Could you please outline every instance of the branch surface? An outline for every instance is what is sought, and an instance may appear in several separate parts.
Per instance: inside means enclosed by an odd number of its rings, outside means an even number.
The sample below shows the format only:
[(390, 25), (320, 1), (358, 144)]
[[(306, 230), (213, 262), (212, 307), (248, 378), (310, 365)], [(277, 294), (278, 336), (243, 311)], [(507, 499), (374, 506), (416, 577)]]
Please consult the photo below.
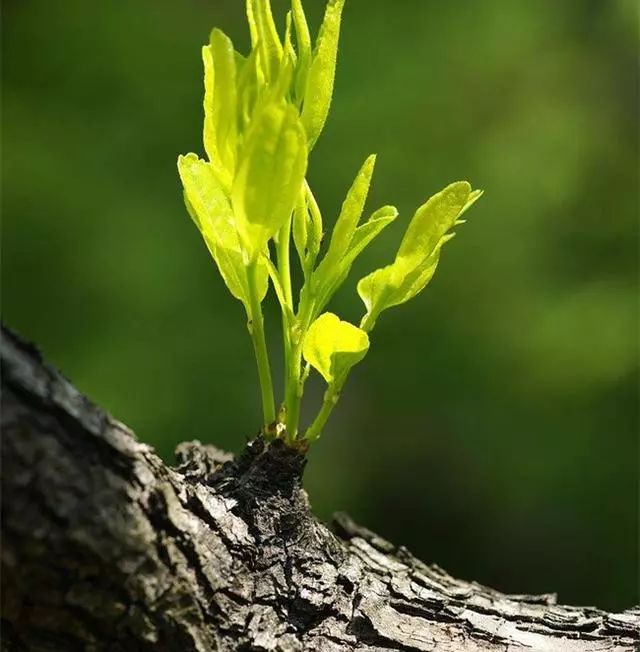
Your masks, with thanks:
[(305, 459), (280, 445), (254, 440), (238, 459), (198, 442), (183, 443), (177, 449), (178, 467), (168, 467), (126, 427), (87, 400), (30, 346), (3, 328), (2, 349), (2, 650), (66, 651), (250, 651), (485, 652), (530, 651), (603, 652), (636, 650), (640, 640), (640, 610), (613, 613), (555, 604), (554, 595), (506, 595), (475, 583), (458, 580), (354, 523), (345, 515), (337, 515), (330, 528), (313, 518), (301, 481)]

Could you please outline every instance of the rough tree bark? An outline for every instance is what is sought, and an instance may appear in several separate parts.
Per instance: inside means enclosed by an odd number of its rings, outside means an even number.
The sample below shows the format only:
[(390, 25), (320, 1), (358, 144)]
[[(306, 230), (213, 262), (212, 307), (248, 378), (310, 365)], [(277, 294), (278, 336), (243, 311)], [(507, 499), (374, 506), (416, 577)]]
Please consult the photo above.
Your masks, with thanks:
[(305, 458), (279, 445), (255, 439), (238, 459), (196, 442), (182, 444), (177, 451), (179, 466), (168, 467), (126, 428), (91, 403), (23, 341), (4, 330), (2, 348), (2, 650), (164, 650), (185, 652), (218, 650), (295, 651), (469, 651), (552, 650), (572, 652), (634, 650), (640, 640), (640, 611), (615, 614), (555, 604), (554, 595), (506, 595), (475, 583), (456, 580), (436, 566), (425, 563), (340, 515), (329, 528), (313, 518), (301, 481)]

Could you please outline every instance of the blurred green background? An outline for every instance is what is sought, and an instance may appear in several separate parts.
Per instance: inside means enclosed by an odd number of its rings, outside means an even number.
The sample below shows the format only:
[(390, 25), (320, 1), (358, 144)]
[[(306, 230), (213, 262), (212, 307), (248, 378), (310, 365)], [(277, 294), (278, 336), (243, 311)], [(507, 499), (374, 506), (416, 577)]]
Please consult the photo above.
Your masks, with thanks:
[[(369, 206), (396, 203), (402, 216), (362, 258), (332, 308), (353, 321), (362, 313), (354, 281), (390, 259), (414, 208), (453, 179), (466, 178), (487, 192), (446, 252), (435, 280), (417, 300), (382, 315), (367, 359), (354, 372), (326, 435), (312, 451), (305, 480), (316, 512), (324, 519), (338, 509), (458, 576), (514, 592), (559, 591), (561, 600), (618, 609), (637, 602), (638, 500), (638, 355), (637, 10), (635, 0), (401, 0), (348, 0), (332, 115), (312, 158), (310, 180), (330, 223), (359, 165), (370, 151), (380, 155)], [(83, 391), (129, 425), (168, 460), (177, 442), (195, 437), (238, 452), (260, 423), (257, 377), (240, 304), (229, 296), (183, 206), (175, 164), (178, 153), (201, 152), (202, 81), (199, 49), (212, 25), (223, 27), (243, 52), (249, 44), (241, 0), (141, 0), (134, 2), (7, 0), (3, 8), (3, 319), (42, 349)], [(271, 297), (267, 311), (269, 339), (278, 350), (278, 313)], [(309, 16), (317, 26), (324, 2), (307, 0)], [(314, 407), (322, 388), (316, 383), (306, 401)], [(281, 17), (286, 3), (274, 2)]]

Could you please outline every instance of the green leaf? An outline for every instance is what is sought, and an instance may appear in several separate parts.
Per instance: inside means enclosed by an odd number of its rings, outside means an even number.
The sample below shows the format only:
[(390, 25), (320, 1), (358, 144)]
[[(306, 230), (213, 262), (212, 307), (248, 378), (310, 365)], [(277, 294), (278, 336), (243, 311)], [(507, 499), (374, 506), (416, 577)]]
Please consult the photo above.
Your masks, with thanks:
[(295, 69), (297, 61), (297, 55), (292, 40), (292, 13), (290, 10), (286, 15), (284, 44), (283, 49), (283, 55), (289, 58)]
[(374, 212), (367, 222), (357, 228), (354, 233), (344, 259), (352, 261), (376, 238), (382, 230), (397, 218), (398, 214), (396, 207), (392, 206), (384, 206)]
[(465, 181), (452, 183), (443, 190), (430, 198), (427, 202), (418, 208), (408, 227), (398, 250), (398, 257), (417, 257), (421, 259), (431, 254), (444, 234), (452, 227), (466, 205), (471, 193), (471, 185)]
[(357, 287), (358, 292), (365, 305), (367, 312), (361, 323), (361, 327), (368, 331), (372, 329), (380, 313), (387, 308), (401, 304), (411, 299), (423, 289), (433, 276), (438, 265), (441, 247), (454, 236), (448, 232), (459, 220), (459, 216), (481, 195), (479, 191), (471, 192), (471, 186), (466, 182), (457, 182), (448, 186), (442, 191), (432, 197), (417, 210), (409, 225), (401, 243), (395, 260), (391, 265), (377, 270), (360, 280)]
[(350, 369), (364, 358), (369, 348), (369, 339), (366, 333), (357, 327), (345, 321), (341, 321), (335, 314), (326, 312), (316, 319), (310, 327), (305, 336), (303, 346), (303, 354), (306, 361), (320, 373), (329, 385), (335, 384), (339, 386), (343, 383)]
[(269, 239), (273, 237), (290, 216), (303, 183), (307, 164), (307, 150), (305, 134), (295, 107), (279, 102), (265, 105), (254, 118), (241, 152), (237, 174), (232, 186), (231, 199), (238, 229), (244, 246), (252, 259), (264, 250)]
[(241, 66), (237, 66), (237, 90), (238, 118), (240, 122), (241, 133), (250, 122), (253, 110), (258, 100), (260, 87), (257, 65), (257, 54), (256, 50), (252, 50), (248, 57), (243, 61)]
[(329, 0), (314, 51), (312, 60), (306, 81), (304, 102), (302, 112), (302, 119), (311, 149), (317, 140), (324, 126), (330, 107), (334, 83), (341, 18), (344, 0)]
[[(205, 68), (205, 131), (204, 136), (205, 146), (209, 159), (218, 168), (223, 167), (232, 177), (236, 162), (237, 126), (236, 55), (231, 41), (221, 30), (215, 29), (211, 33), (209, 51), (203, 50), (203, 57)], [(223, 181), (227, 183), (226, 177)]]
[(308, 208), (305, 194), (302, 190), (299, 194), (294, 210), (292, 227), (294, 243), (301, 263), (304, 266), (308, 252), (308, 241), (311, 224), (311, 217)]
[[(190, 214), (200, 231), (216, 263), (225, 283), (233, 296), (243, 302), (248, 313), (250, 308), (245, 261), (246, 257), (241, 248), (229, 200), (211, 165), (194, 154), (189, 154), (178, 158), (178, 168), (185, 195), (185, 203)], [(268, 271), (266, 265), (259, 261), (258, 278), (257, 282), (259, 299), (261, 302), (267, 292), (268, 280)]]
[(204, 83), (205, 91), (203, 103), (204, 113), (205, 117), (204, 122), (203, 137), (205, 150), (210, 161), (217, 161), (219, 157), (217, 146), (217, 138), (215, 124), (213, 118), (214, 76), (214, 70), (213, 59), (210, 46), (202, 46), (202, 56), (204, 71)]
[(368, 221), (356, 229), (346, 252), (334, 265), (320, 269), (325, 260), (317, 269), (323, 273), (322, 285), (315, 288), (316, 298), (316, 310), (320, 311), (326, 306), (336, 292), (346, 279), (355, 260), (383, 229), (396, 219), (398, 213), (396, 208), (392, 206), (386, 206), (375, 211)]
[(213, 58), (210, 46), (208, 45), (202, 47), (202, 57), (204, 69), (204, 81), (205, 91), (203, 104), (204, 112), (203, 139), (206, 153), (211, 164), (214, 168), (225, 189), (230, 189), (231, 183), (231, 174), (224, 166), (218, 150), (216, 126), (214, 118), (214, 71)]
[(309, 28), (306, 19), (301, 0), (292, 0), (291, 5), (299, 56), (296, 74), (295, 87), (296, 97), (300, 104), (303, 100), (312, 55), (311, 44), (311, 38)]
[(370, 155), (359, 171), (342, 205), (340, 213), (333, 230), (327, 255), (328, 263), (332, 264), (342, 258), (349, 247), (357, 226), (362, 214), (370, 186), (371, 180), (375, 166), (376, 156)]
[[(368, 193), (376, 159), (375, 155), (370, 155), (359, 171), (343, 202), (340, 214), (334, 227), (327, 253), (313, 274), (312, 279), (312, 293), (317, 297), (316, 306), (317, 310), (322, 310), (348, 272), (354, 259), (370, 241), (376, 233), (361, 247), (354, 249), (352, 256), (347, 255), (350, 249), (352, 241), (357, 231), (357, 226), (362, 214)], [(365, 232), (360, 233), (358, 241), (372, 229), (379, 231), (387, 224), (377, 223), (378, 216), (376, 216), (376, 226), (370, 225)]]
[(305, 182), (305, 191), (307, 204), (311, 220), (311, 226), (309, 230), (307, 245), (310, 256), (313, 258), (314, 265), (322, 243), (323, 237), (323, 222), (320, 209), (308, 183)]
[(253, 48), (258, 49), (260, 62), (263, 73), (267, 81), (275, 79), (278, 73), (283, 49), (275, 24), (272, 13), (270, 0), (247, 0), (247, 15), (250, 27)]

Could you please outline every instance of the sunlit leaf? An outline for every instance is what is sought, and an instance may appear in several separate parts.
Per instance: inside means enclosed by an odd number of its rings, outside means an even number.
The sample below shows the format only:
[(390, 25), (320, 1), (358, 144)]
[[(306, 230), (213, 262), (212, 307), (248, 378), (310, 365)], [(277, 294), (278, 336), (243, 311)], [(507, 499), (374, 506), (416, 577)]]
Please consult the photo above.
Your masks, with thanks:
[(448, 186), (442, 191), (432, 197), (417, 210), (409, 225), (401, 243), (395, 261), (390, 265), (377, 270), (360, 280), (357, 287), (358, 293), (364, 302), (367, 312), (360, 325), (367, 330), (371, 330), (381, 312), (387, 308), (401, 304), (411, 299), (423, 289), (432, 278), (437, 267), (442, 246), (454, 236), (448, 231), (459, 222), (459, 216), (481, 195), (479, 191), (471, 192), (471, 186), (466, 182), (457, 182)]
[(440, 192), (433, 196), (424, 204), (418, 208), (407, 229), (398, 250), (398, 257), (408, 258), (415, 257), (422, 259), (431, 254), (443, 235), (452, 227), (466, 205), (471, 192), (471, 185), (465, 181), (452, 183)]
[(328, 384), (341, 384), (352, 367), (364, 358), (369, 348), (369, 339), (366, 333), (357, 327), (345, 321), (341, 321), (334, 313), (324, 313), (313, 322), (306, 334), (303, 346), (303, 353), (305, 360), (321, 374)]
[(310, 148), (315, 144), (324, 126), (330, 107), (333, 90), (342, 10), (344, 5), (344, 0), (329, 0), (313, 54), (312, 60), (306, 81), (302, 118), (309, 142)]
[[(211, 165), (205, 161), (201, 160), (193, 153), (178, 158), (178, 167), (185, 194), (185, 202), (192, 218), (198, 227), (216, 263), (225, 283), (233, 296), (243, 302), (248, 312), (250, 307), (247, 282), (245, 257), (241, 249), (230, 203)], [(261, 302), (266, 293), (268, 282), (268, 273), (265, 263), (259, 263), (257, 278), (258, 295)]]
[(283, 49), (283, 56), (286, 56), (292, 61), (294, 69), (297, 62), (297, 56), (292, 39), (292, 28), (293, 20), (291, 11), (286, 13), (285, 31), (285, 35)]
[(398, 216), (398, 212), (395, 206), (384, 206), (374, 212), (367, 222), (361, 225), (355, 230), (347, 251), (344, 258), (353, 262), (358, 255), (371, 243), (376, 236)]
[(233, 174), (235, 164), (237, 133), (236, 54), (231, 41), (221, 30), (215, 29), (211, 32), (209, 52), (203, 51), (203, 57), (205, 65), (205, 146), (209, 157), (216, 167), (223, 166), (229, 175)]
[(305, 194), (302, 190), (299, 194), (294, 210), (292, 227), (294, 243), (301, 263), (304, 263), (308, 252), (308, 240), (311, 223), (311, 217), (308, 208)]
[(375, 155), (371, 155), (365, 161), (350, 188), (342, 205), (340, 213), (333, 230), (328, 250), (322, 262), (314, 274), (314, 286), (319, 287), (325, 284), (325, 280), (342, 258), (348, 249), (364, 208), (376, 160)]
[(253, 47), (259, 49), (261, 67), (266, 80), (274, 79), (277, 75), (282, 55), (283, 49), (275, 24), (272, 13), (270, 0), (247, 0), (247, 11)]
[(323, 237), (323, 222), (321, 212), (317, 202), (308, 184), (305, 183), (305, 194), (311, 220), (311, 225), (307, 242), (307, 246), (310, 254), (313, 257), (314, 261), (319, 252)]
[(301, 0), (292, 0), (291, 5), (299, 56), (298, 61), (295, 84), (296, 98), (300, 101), (304, 100), (304, 95), (311, 59), (311, 38), (309, 28), (306, 19)]
[(293, 106), (282, 103), (272, 103), (263, 108), (253, 120), (241, 153), (237, 175), (233, 183), (231, 198), (237, 225), (243, 243), (252, 258), (256, 256), (265, 248), (268, 241), (290, 217), (302, 186), (307, 164), (306, 138), (297, 111)]
[(257, 66), (257, 51), (252, 50), (248, 57), (243, 61), (241, 66), (237, 66), (237, 91), (238, 119), (242, 129), (250, 122), (251, 116), (259, 95), (260, 84)]
[[(376, 221), (368, 226), (366, 230), (359, 233), (357, 246), (349, 256), (349, 252), (366, 200), (375, 164), (375, 155), (370, 155), (359, 171), (342, 205), (340, 214), (334, 227), (327, 253), (318, 267), (313, 274), (312, 283), (312, 292), (321, 299), (315, 303), (320, 311), (348, 272), (354, 259), (371, 240), (388, 222), (378, 222), (379, 215), (375, 215)], [(361, 243), (362, 237), (368, 238), (367, 242)]]
[(357, 228), (354, 233), (346, 252), (332, 265), (325, 265), (324, 259), (317, 271), (318, 275), (322, 274), (321, 285), (314, 286), (314, 291), (316, 295), (316, 310), (323, 310), (334, 294), (346, 279), (355, 260), (360, 254), (384, 228), (394, 221), (398, 214), (397, 209), (392, 206), (386, 206), (375, 211), (368, 221)]
[(330, 262), (337, 261), (342, 257), (349, 247), (359, 221), (362, 215), (375, 165), (376, 157), (372, 155), (367, 158), (359, 171), (342, 205), (340, 213), (333, 230), (327, 256)]

